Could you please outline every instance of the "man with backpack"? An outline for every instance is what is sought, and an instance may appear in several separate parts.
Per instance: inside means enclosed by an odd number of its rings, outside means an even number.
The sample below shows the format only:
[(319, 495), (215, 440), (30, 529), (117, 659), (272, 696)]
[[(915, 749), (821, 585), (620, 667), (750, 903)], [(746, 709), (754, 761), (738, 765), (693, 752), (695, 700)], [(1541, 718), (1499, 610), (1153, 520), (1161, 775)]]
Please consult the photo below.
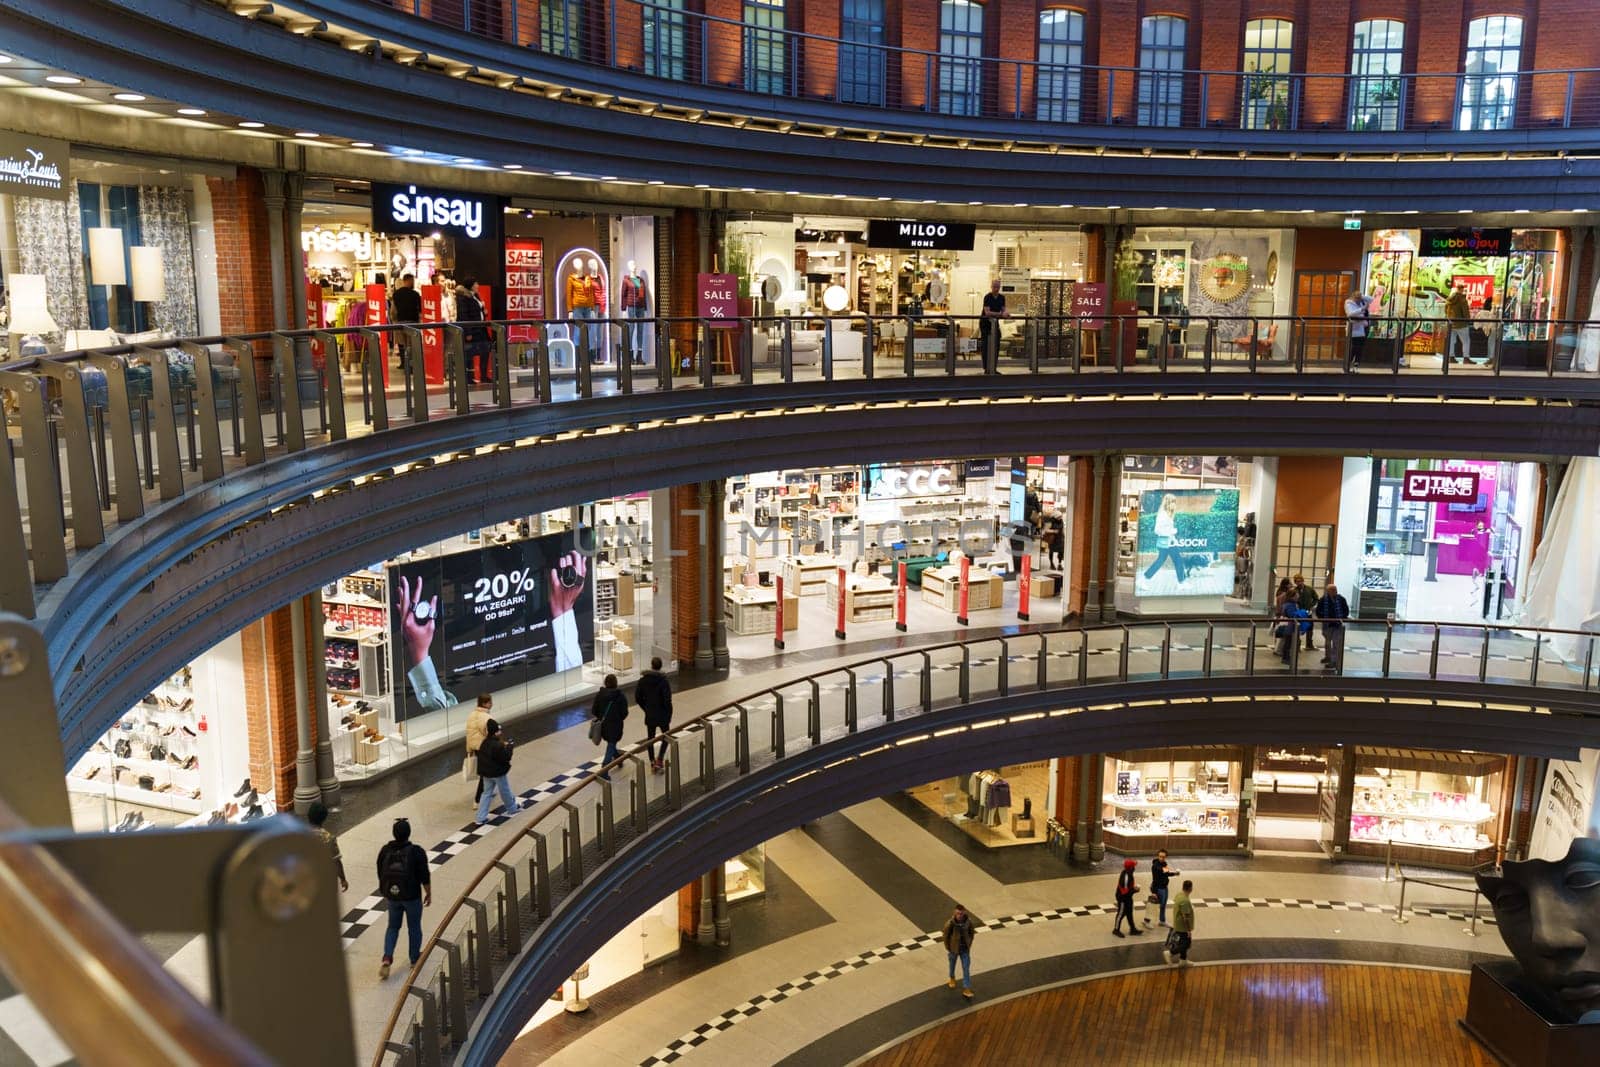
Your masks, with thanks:
[(658, 732), (664, 735), (670, 730), (672, 711), (672, 689), (669, 681), (662, 671), (662, 659), (653, 656), (650, 669), (642, 674), (635, 688), (635, 701), (644, 713), (651, 767), (653, 773), (660, 773), (664, 767), (664, 760), (668, 747), (665, 737), (658, 743), (653, 740)]
[(422, 946), (422, 909), (431, 905), (431, 882), (426, 853), (421, 847), (411, 843), (411, 828), (408, 819), (400, 818), (393, 823), (393, 839), (379, 850), (376, 864), (380, 889), (388, 907), (389, 919), (384, 942), (384, 953), (379, 972), (380, 980), (389, 976), (402, 921), (407, 925), (409, 958), (414, 967), (420, 957)]

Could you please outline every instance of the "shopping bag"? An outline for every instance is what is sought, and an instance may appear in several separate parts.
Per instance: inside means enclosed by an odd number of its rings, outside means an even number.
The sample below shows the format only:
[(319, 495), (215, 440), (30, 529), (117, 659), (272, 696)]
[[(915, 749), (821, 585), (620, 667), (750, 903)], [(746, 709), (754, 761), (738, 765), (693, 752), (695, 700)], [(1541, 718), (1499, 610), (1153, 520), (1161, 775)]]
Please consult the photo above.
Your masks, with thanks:
[(464, 757), (461, 774), (462, 782), (470, 784), (477, 778), (476, 769), (476, 759), (475, 755), (470, 754)]
[(602, 741), (602, 718), (592, 718), (589, 730), (589, 738), (592, 743), (598, 746)]

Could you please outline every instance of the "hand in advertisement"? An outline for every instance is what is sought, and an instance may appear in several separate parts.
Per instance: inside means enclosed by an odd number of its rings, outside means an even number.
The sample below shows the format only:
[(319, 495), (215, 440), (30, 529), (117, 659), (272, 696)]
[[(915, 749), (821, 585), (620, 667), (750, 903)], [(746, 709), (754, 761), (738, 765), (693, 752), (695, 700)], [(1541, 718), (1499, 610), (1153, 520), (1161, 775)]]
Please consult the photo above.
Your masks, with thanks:
[(585, 586), (588, 564), (586, 556), (581, 552), (575, 550), (562, 555), (549, 573), (551, 614), (552, 623), (561, 616), (571, 613)]
[[(402, 577), (398, 584), (400, 589), (401, 630), (407, 668), (415, 667), (427, 660), (435, 632), (438, 616), (438, 599), (437, 594), (428, 601), (423, 601), (423, 580), (419, 575), (415, 580), (415, 592), (410, 588), (408, 582)], [(418, 620), (417, 606), (426, 606), (426, 620)]]

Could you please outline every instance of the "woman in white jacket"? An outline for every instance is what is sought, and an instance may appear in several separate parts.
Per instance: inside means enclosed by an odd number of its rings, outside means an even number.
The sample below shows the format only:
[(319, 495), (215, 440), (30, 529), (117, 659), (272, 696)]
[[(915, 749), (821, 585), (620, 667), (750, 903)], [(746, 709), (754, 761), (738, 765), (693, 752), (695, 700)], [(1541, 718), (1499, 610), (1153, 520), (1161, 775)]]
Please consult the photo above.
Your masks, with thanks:
[(1163, 498), (1154, 520), (1154, 529), (1158, 551), (1155, 559), (1143, 574), (1147, 580), (1153, 578), (1167, 559), (1171, 559), (1179, 584), (1186, 580), (1187, 570), (1183, 558), (1183, 550), (1175, 545), (1177, 535), (1175, 518), (1177, 499), (1170, 495)]
[[(487, 725), (491, 717), (492, 705), (492, 694), (485, 693), (478, 696), (476, 708), (470, 713), (466, 725), (466, 755), (471, 764), (475, 767), (477, 752), (487, 737)], [(475, 807), (481, 798), (483, 787), (483, 779), (479, 777), (476, 791), (473, 802)]]

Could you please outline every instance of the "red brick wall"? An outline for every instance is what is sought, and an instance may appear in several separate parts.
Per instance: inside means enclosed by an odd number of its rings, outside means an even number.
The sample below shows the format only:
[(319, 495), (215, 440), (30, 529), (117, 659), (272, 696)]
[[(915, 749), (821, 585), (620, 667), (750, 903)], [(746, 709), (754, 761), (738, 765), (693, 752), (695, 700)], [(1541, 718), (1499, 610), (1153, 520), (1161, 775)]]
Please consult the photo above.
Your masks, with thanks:
[(272, 329), (272, 306), (270, 276), (270, 248), (262, 178), (257, 170), (240, 167), (234, 180), (207, 178), (212, 201), (215, 237), (221, 329), (225, 333), (248, 333)]
[(670, 539), (673, 552), (672, 571), (673, 654), (680, 664), (693, 664), (699, 628), (700, 607), (703, 597), (703, 557), (700, 542), (701, 519), (689, 512), (700, 510), (698, 484), (671, 487), (670, 491), (671, 513)]
[[(985, 110), (1005, 115), (1031, 113), (1035, 93), (1030, 65), (1037, 57), (1037, 15), (1047, 7), (1069, 7), (1085, 12), (1085, 63), (1136, 68), (1140, 20), (1150, 15), (1174, 15), (1188, 19), (1188, 67), (1229, 73), (1241, 68), (1244, 23), (1255, 18), (1285, 18), (1295, 23), (1294, 71), (1317, 76), (1303, 83), (1302, 120), (1309, 125), (1343, 125), (1351, 33), (1355, 20), (1395, 18), (1407, 24), (1406, 71), (1447, 75), (1418, 82), (1410, 96), (1408, 122), (1450, 124), (1468, 20), (1484, 15), (1507, 14), (1525, 17), (1522, 69), (1600, 67), (1600, 35), (1562, 31), (1593, 17), (1593, 0), (1296, 0), (1076, 0), (1061, 4), (1038, 0), (986, 0), (986, 52), (995, 59), (985, 89)], [(939, 40), (939, 0), (891, 0), (886, 6), (886, 42), (908, 49), (937, 53)], [(889, 57), (890, 105), (924, 107), (936, 67), (919, 55)], [(708, 29), (707, 74), (713, 84), (740, 85), (742, 37), (738, 26), (715, 24)], [(823, 40), (802, 44), (800, 80), (807, 95), (830, 96), (836, 87), (838, 49)], [(1565, 75), (1523, 80), (1522, 117), (1535, 122), (1561, 118), (1568, 88)], [(789, 0), (787, 26), (821, 38), (836, 38), (840, 25), (840, 0)], [(635, 68), (641, 63), (639, 11), (633, 0), (618, 0), (616, 17), (617, 62)], [(1103, 75), (1083, 87), (1091, 107), (1111, 91), (1116, 115), (1131, 122), (1135, 87), (1134, 73), (1120, 70), (1113, 80)], [(1206, 118), (1235, 126), (1239, 117), (1238, 84), (1233, 78), (1210, 78), (1205, 87)], [(698, 7), (708, 15), (739, 22), (743, 0), (706, 0)], [(519, 0), (523, 41), (536, 41), (537, 0)], [(1200, 106), (1198, 78), (1185, 87), (1190, 118)], [(1576, 89), (1600, 95), (1600, 74), (1582, 79)], [(596, 41), (604, 42), (606, 12), (597, 8)], [(699, 51), (698, 24), (690, 18), (691, 56)], [(455, 10), (461, 0), (438, 0)]]
[[(291, 606), (279, 609), (241, 631), (250, 777), (257, 790), (273, 791), (281, 808), (290, 805), (297, 780), (298, 731), (293, 682), (294, 663)], [(301, 665), (308, 694), (314, 692), (315, 674), (309, 655)], [(322, 624), (310, 615), (310, 599), (297, 602), (305, 605), (307, 626)], [(315, 715), (311, 715), (312, 741), (315, 745)]]

